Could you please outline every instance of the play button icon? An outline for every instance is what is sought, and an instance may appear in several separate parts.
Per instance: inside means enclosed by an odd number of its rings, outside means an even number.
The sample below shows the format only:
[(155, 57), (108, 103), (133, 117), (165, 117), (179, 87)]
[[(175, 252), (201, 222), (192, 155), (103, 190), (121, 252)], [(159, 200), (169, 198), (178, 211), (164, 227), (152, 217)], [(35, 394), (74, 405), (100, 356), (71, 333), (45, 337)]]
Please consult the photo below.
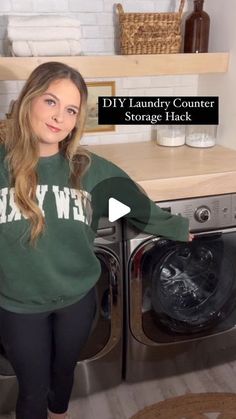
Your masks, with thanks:
[(113, 222), (119, 219), (127, 214), (131, 211), (130, 207), (126, 205), (114, 198), (109, 198), (108, 209), (108, 218), (110, 222)]
[(91, 216), (91, 222), (90, 227), (96, 235), (97, 233), (99, 219), (103, 217), (107, 218), (110, 223), (119, 223), (120, 219), (132, 228), (132, 237), (144, 232), (146, 227), (149, 222), (151, 209), (150, 200), (134, 181), (126, 177), (116, 176), (118, 177), (113, 176), (101, 181), (88, 191), (91, 196), (91, 200), (85, 207), (88, 213), (88, 221)]

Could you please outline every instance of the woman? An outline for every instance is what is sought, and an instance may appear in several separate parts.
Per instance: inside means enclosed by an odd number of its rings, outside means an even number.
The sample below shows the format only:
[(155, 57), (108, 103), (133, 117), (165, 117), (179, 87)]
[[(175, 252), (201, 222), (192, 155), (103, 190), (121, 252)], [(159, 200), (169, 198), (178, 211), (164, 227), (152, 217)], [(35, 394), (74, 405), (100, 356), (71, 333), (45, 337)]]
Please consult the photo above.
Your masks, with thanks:
[(7, 355), (15, 371), (19, 385), (19, 391), (16, 409), (16, 419), (65, 419), (73, 382), (73, 373), (80, 352), (90, 332), (95, 310), (95, 285), (100, 273), (100, 265), (93, 251), (93, 243), (99, 218), (107, 214), (109, 195), (133, 206), (127, 217), (139, 230), (177, 240), (188, 241), (188, 223), (186, 219), (168, 214), (159, 208), (143, 194), (132, 180), (120, 169), (110, 162), (80, 148), (79, 143), (84, 127), (86, 114), (87, 89), (83, 79), (77, 71), (62, 63), (48, 62), (37, 67), (29, 77), (15, 105), (0, 147), (0, 291), (0, 337)]

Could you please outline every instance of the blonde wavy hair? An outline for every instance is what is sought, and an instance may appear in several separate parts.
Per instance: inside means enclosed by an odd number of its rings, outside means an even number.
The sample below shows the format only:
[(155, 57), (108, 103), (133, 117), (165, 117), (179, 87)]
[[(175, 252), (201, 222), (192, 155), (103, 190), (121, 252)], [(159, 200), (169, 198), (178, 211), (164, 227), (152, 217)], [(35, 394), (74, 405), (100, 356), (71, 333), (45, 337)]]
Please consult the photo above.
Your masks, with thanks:
[(11, 186), (15, 188), (15, 203), (21, 211), (30, 221), (30, 242), (33, 246), (39, 237), (43, 232), (45, 228), (45, 221), (42, 212), (37, 204), (36, 191), (38, 180), (36, 169), (39, 158), (39, 147), (38, 140), (33, 132), (31, 124), (30, 115), (31, 102), (36, 97), (42, 95), (53, 81), (61, 79), (70, 79), (77, 87), (81, 96), (81, 102), (76, 125), (69, 135), (59, 144), (59, 149), (61, 154), (68, 159), (70, 168), (70, 177), (69, 181), (71, 186), (79, 190), (81, 189), (81, 180), (83, 175), (90, 165), (90, 154), (79, 146), (80, 140), (83, 133), (86, 119), (87, 105), (87, 87), (83, 78), (78, 71), (65, 64), (58, 62), (48, 62), (38, 66), (31, 74), (25, 84), (14, 106), (10, 117), (7, 121), (7, 127), (4, 141), (7, 153), (6, 159), (8, 164), (11, 182)]

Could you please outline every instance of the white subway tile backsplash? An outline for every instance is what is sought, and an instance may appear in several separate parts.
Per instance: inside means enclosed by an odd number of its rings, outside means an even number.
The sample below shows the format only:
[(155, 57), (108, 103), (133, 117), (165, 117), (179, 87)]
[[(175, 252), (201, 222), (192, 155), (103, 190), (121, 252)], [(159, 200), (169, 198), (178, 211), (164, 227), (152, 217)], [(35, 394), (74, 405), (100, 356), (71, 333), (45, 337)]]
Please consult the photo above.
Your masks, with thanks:
[(85, 134), (84, 134), (80, 142), (81, 145), (95, 145), (99, 144), (99, 137), (97, 135)]
[[(119, 133), (118, 130), (121, 126), (117, 127), (117, 132), (111, 133), (106, 133), (95, 136), (89, 135), (85, 135), (81, 141), (80, 145), (88, 145), (109, 144), (122, 143), (133, 142), (133, 143), (145, 141), (150, 141), (151, 139), (151, 130), (150, 126), (144, 126), (138, 125), (140, 126), (136, 126), (136, 132), (129, 132)], [(146, 130), (141, 131), (139, 127), (146, 127)]]
[(0, 94), (0, 112), (4, 114), (4, 116), (6, 112), (8, 112), (11, 101), (16, 99), (17, 95), (13, 93), (7, 93), (5, 94)]
[[(103, 0), (103, 11), (105, 12), (109, 12), (113, 13), (116, 8), (115, 5), (117, 3), (110, 0)], [(120, 2), (123, 3), (123, 1)], [(118, 4), (118, 1), (117, 2)]]
[(141, 83), (142, 86), (152, 87), (173, 86), (185, 85), (189, 85), (197, 83), (197, 76), (193, 75), (188, 75), (184, 76), (180, 75), (180, 76), (165, 75), (161, 76), (139, 77), (125, 78), (123, 79), (122, 84), (124, 88), (135, 88)]
[(144, 88), (140, 86), (140, 87), (135, 88), (137, 89), (129, 89), (129, 93), (128, 96), (146, 96), (145, 92), (145, 88)]
[(159, 0), (155, 2), (154, 7), (154, 12), (174, 12), (178, 11), (180, 2), (180, 0)]
[(4, 47), (3, 42), (4, 41), (0, 40), (0, 56), (4, 56), (5, 52), (4, 54)]
[(147, 89), (149, 88), (143, 89), (143, 95), (146, 96), (169, 96), (173, 95), (173, 88), (171, 87), (165, 87), (159, 88), (161, 87), (155, 88), (151, 87), (153, 88)]
[(140, 85), (140, 88), (137, 84), (137, 87), (132, 89), (120, 89), (119, 94), (125, 96), (163, 96), (172, 95), (173, 93), (173, 88), (165, 87), (160, 88), (156, 88), (150, 87), (150, 89), (148, 88), (146, 88)]
[(81, 40), (81, 44), (83, 52), (84, 51), (89, 51), (89, 53), (97, 53), (101, 52), (105, 50), (104, 41), (103, 39), (92, 38), (90, 39), (85, 39)]
[(69, 2), (69, 9), (72, 11), (90, 12), (93, 13), (98, 12), (102, 12), (103, 10), (103, 1), (101, 0), (86, 0), (88, 1), (80, 0), (68, 0)]
[(81, 27), (83, 27), (83, 25), (96, 25), (97, 23), (97, 18), (98, 14), (96, 13), (90, 13), (78, 12), (74, 13), (73, 11), (73, 16), (79, 20), (81, 24)]
[(119, 79), (116, 79), (108, 77), (102, 77), (104, 78), (99, 77), (95, 79), (93, 78), (86, 78), (85, 81), (88, 82), (93, 82), (108, 81), (115, 81), (116, 88), (118, 85), (119, 87)]
[(100, 36), (100, 27), (97, 25), (83, 25), (82, 28), (82, 34), (83, 38), (91, 39), (92, 38), (99, 38)]
[(122, 79), (121, 84), (122, 88), (127, 89), (133, 88), (136, 89), (138, 85), (145, 87), (150, 87), (151, 85), (151, 78), (149, 77), (130, 77), (126, 77)]
[(171, 75), (166, 75), (168, 76), (162, 75), (164, 76), (153, 76), (152, 79), (152, 85), (156, 87), (162, 87), (163, 85), (171, 87), (178, 85), (179, 85), (179, 77), (181, 76)]
[(114, 24), (114, 17), (112, 9), (110, 13), (101, 13), (97, 14), (96, 18), (97, 20), (97, 24), (101, 26), (113, 26)]
[(13, 1), (9, 0), (2, 0), (1, 2), (0, 9), (0, 13), (5, 12), (10, 12), (12, 10), (12, 6), (14, 7), (12, 3), (14, 3), (14, 0)]
[(108, 25), (106, 26), (100, 26), (100, 33), (101, 37), (106, 39), (107, 38), (112, 38), (112, 39), (114, 43), (114, 27), (112, 25)]
[(195, 87), (198, 83), (199, 75), (180, 75), (179, 77), (179, 81), (178, 86), (188, 86), (195, 85)]
[(130, 96), (130, 90), (128, 89), (120, 89), (119, 92), (119, 96)]
[(117, 125), (116, 128), (117, 132), (121, 134), (124, 133), (135, 133), (146, 132), (148, 131), (148, 127), (145, 125)]
[(12, 10), (14, 13), (21, 12), (33, 12), (34, 8), (34, 5), (33, 0), (23, 0), (25, 1), (19, 0), (12, 0), (11, 2), (12, 6)]
[(104, 26), (94, 25), (86, 26), (88, 25), (83, 25), (82, 28), (82, 32), (83, 38), (88, 38), (86, 39), (95, 38), (103, 38), (101, 39), (112, 38), (113, 41), (114, 31), (114, 30), (113, 26)]
[(0, 81), (0, 95), (6, 94), (4, 95), (6, 95), (10, 93), (14, 93), (17, 96), (19, 92), (19, 88), (18, 83), (17, 81)]
[(121, 2), (124, 10), (124, 12), (153, 12), (154, 10), (155, 5), (155, 1), (147, 1), (149, 0), (143, 1), (136, 1), (124, 0)]
[(48, 1), (42, 0), (33, 0), (33, 8), (34, 12), (57, 12), (57, 13), (70, 10), (69, 9), (68, 0), (46, 0)]
[[(0, 15), (0, 26), (6, 27), (7, 21), (7, 15)], [(4, 12), (3, 11), (1, 8), (1, 5), (0, 7), (0, 13)]]
[(0, 39), (3, 39), (6, 35), (6, 27), (2, 26), (0, 26)]
[(192, 96), (197, 95), (197, 84), (196, 86), (192, 85), (193, 86), (176, 86), (173, 90), (173, 96)]
[(12, 100), (15, 100), (16, 97), (13, 93), (12, 95), (10, 94), (4, 95), (6, 94), (0, 94), (0, 106), (1, 112), (8, 112), (9, 108), (9, 106)]
[(140, 133), (135, 133), (111, 135), (104, 136), (99, 138), (99, 142), (100, 144), (104, 144), (123, 143), (132, 142), (136, 143), (137, 142), (150, 141), (150, 135), (145, 134), (147, 133), (142, 133), (138, 132)]
[(115, 48), (114, 39), (112, 38), (108, 38), (106, 39), (105, 37), (104, 42), (105, 50), (107, 53), (107, 54), (111, 55), (115, 54)]
[(151, 77), (151, 82), (152, 86), (157, 87), (167, 86), (171, 87), (174, 86), (179, 85), (179, 76), (176, 76), (169, 75), (165, 76), (155, 76)]

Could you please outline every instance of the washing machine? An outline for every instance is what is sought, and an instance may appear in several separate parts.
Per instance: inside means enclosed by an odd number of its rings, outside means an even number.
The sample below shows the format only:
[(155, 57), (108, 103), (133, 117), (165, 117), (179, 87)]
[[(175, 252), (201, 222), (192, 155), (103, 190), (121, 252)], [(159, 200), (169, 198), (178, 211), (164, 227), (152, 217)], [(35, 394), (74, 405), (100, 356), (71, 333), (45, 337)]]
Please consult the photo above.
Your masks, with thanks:
[[(122, 249), (122, 230), (119, 221), (111, 223), (106, 218), (102, 218), (99, 223), (97, 234), (95, 241), (95, 252), (101, 264), (101, 274), (96, 287), (97, 307), (93, 325), (90, 336), (83, 350), (76, 366), (72, 394), (72, 398), (75, 398), (97, 392), (119, 384), (122, 379), (122, 348), (123, 308), (123, 290), (122, 286), (123, 280)], [(6, 356), (0, 341), (0, 414), (7, 413), (14, 409), (17, 396), (17, 381), (12, 368)]]
[(165, 238), (141, 234), (128, 225), (125, 226), (125, 253), (124, 257), (126, 274), (125, 295), (125, 336), (124, 379), (129, 382), (160, 378), (210, 367), (222, 363), (229, 362), (236, 359), (236, 194), (222, 195), (162, 202), (157, 203), (160, 207), (172, 214), (180, 214), (190, 219), (190, 229), (194, 234), (193, 242), (184, 242), (172, 241)]

